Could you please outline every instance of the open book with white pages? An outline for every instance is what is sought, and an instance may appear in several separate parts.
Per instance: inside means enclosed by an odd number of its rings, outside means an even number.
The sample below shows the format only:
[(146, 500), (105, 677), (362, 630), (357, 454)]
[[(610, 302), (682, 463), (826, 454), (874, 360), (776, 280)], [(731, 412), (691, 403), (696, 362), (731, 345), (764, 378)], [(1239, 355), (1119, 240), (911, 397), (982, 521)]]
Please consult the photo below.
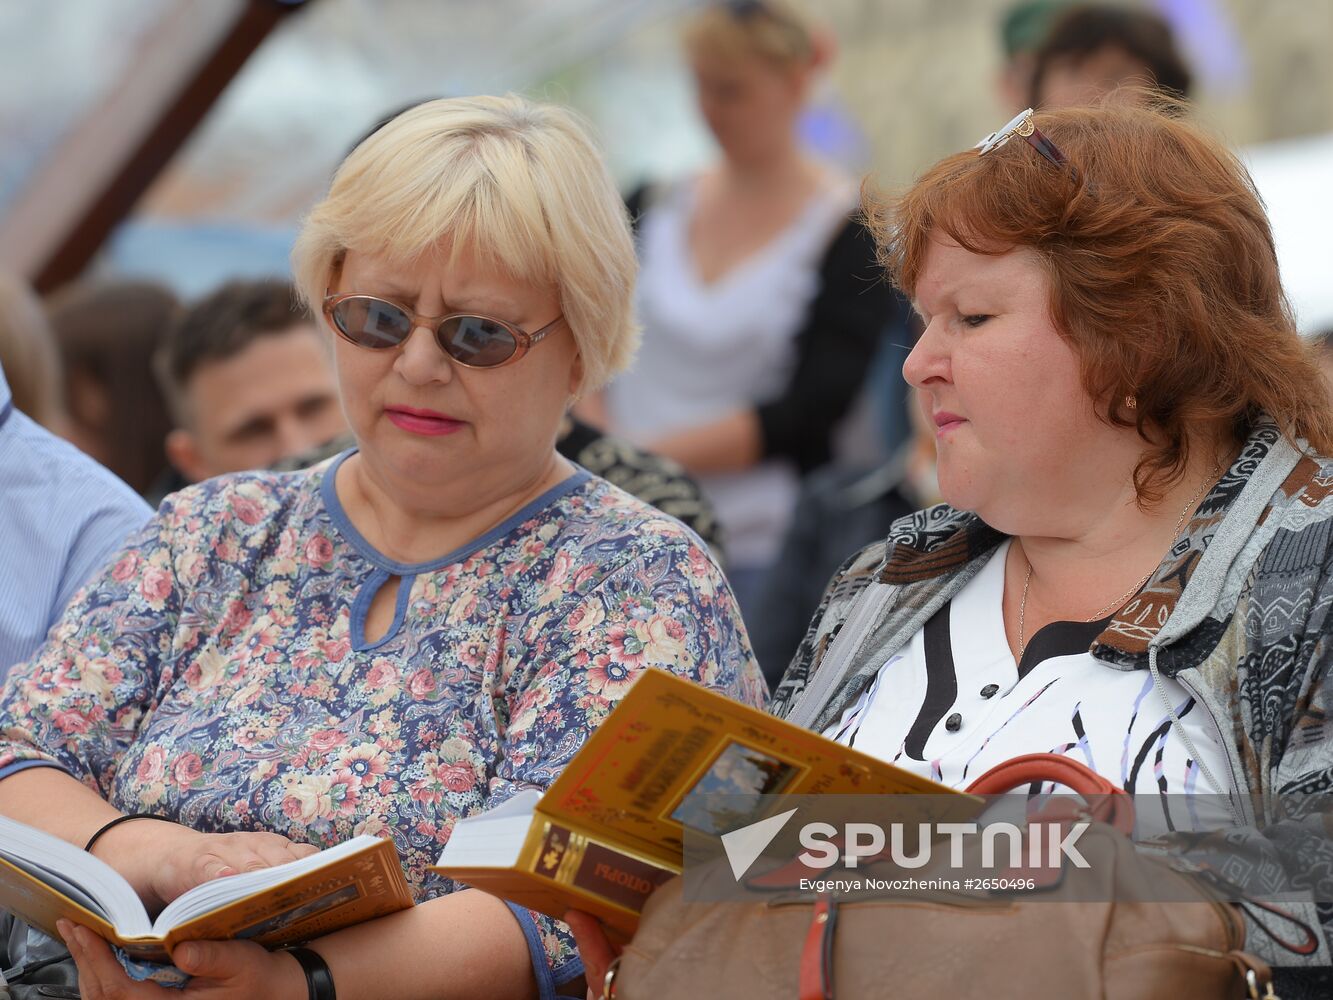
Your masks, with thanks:
[(362, 835), (305, 858), (277, 866), (208, 881), (180, 895), (152, 920), (132, 886), (104, 861), (45, 832), (0, 815), (0, 905), (53, 936), (60, 918), (88, 927), (136, 958), (162, 960), (176, 943), (188, 940), (250, 939), (272, 948), (305, 940), (412, 906), (413, 900), (393, 841)]

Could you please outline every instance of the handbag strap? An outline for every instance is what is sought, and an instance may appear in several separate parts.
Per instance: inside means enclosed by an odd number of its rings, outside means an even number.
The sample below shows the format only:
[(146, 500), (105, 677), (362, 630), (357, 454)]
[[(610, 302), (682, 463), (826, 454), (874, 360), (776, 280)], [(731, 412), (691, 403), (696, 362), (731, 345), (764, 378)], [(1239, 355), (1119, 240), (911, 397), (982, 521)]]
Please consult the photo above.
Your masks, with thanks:
[(1106, 823), (1128, 837), (1132, 835), (1135, 817), (1132, 800), (1123, 790), (1083, 764), (1064, 755), (1049, 753), (1033, 753), (1019, 756), (998, 764), (975, 779), (966, 790), (975, 795), (998, 795), (1026, 785), (1050, 782), (1067, 788), (1089, 802), (1085, 817)]
[(823, 894), (814, 905), (811, 923), (803, 945), (800, 965), (799, 986), (799, 1000), (834, 1000), (833, 967), (833, 946), (835, 941), (838, 907), (836, 899)]
[(1068, 756), (1050, 753), (1033, 753), (1012, 758), (992, 767), (973, 781), (965, 791), (976, 795), (1001, 794), (1030, 783), (1053, 782), (1068, 788), (1081, 796), (1110, 794), (1120, 791), (1108, 779)]

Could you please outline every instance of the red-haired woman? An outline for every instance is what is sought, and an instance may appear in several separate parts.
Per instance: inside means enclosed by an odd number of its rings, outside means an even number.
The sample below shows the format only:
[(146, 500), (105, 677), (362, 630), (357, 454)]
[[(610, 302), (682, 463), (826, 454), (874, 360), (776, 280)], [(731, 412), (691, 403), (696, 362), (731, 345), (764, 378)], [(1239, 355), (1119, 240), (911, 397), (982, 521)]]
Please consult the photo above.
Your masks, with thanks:
[[(1308, 807), (1333, 777), (1333, 692), (1325, 681), (1333, 658), (1333, 416), (1317, 370), (1299, 340), (1279, 280), (1270, 228), (1248, 176), (1236, 158), (1194, 124), (1161, 111), (1120, 105), (1022, 115), (972, 149), (936, 164), (903, 197), (881, 206), (876, 223), (887, 266), (925, 325), (904, 370), (937, 434), (940, 505), (897, 521), (888, 539), (861, 551), (836, 577), (770, 707), (778, 715), (957, 788), (1004, 759), (1035, 752), (1065, 753), (1128, 791), (1160, 796), (1169, 815), (1207, 792), (1244, 827), (1269, 827), (1267, 844), (1299, 845), (1294, 884), (1333, 901), (1333, 844), (1321, 828), (1279, 822), (1299, 799)], [(1295, 908), (1323, 939), (1306, 958), (1285, 952), (1254, 925), (1245, 946), (1278, 964), (1327, 963), (1333, 908)], [(590, 970), (595, 973), (598, 941), (576, 916)], [(827, 656), (836, 632), (850, 657)]]

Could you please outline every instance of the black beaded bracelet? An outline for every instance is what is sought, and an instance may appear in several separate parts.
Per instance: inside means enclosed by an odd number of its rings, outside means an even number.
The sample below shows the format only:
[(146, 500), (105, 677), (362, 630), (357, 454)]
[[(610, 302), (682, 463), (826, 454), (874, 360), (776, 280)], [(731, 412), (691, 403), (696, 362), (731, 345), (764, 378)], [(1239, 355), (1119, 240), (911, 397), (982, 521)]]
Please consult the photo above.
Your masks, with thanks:
[(95, 843), (106, 833), (111, 829), (121, 824), (132, 820), (143, 819), (170, 822), (175, 822), (168, 817), (150, 814), (136, 814), (121, 815), (104, 825), (94, 833), (85, 846), (84, 851), (90, 853)]
[(317, 952), (305, 947), (293, 947), (286, 949), (301, 965), (305, 975), (308, 989), (308, 1000), (336, 1000), (336, 992), (330, 968), (322, 957)]

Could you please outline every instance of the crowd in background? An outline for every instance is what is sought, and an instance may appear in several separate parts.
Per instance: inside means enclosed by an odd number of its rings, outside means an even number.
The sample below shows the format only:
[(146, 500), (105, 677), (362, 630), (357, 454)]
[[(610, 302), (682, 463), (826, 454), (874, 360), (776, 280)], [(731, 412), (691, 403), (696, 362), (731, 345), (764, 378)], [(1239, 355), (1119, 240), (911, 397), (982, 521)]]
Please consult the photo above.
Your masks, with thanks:
[[(911, 307), (881, 276), (872, 239), (858, 215), (859, 183), (802, 146), (797, 125), (813, 86), (836, 56), (836, 40), (821, 25), (782, 3), (723, 4), (692, 21), (684, 40), (703, 118), (716, 140), (720, 158), (693, 178), (655, 178), (625, 196), (638, 236), (641, 269), (635, 306), (645, 334), (636, 366), (570, 415), (568, 453), (688, 521), (723, 558), (768, 681), (777, 683), (828, 578), (847, 554), (885, 532), (894, 518), (933, 502), (930, 431), (914, 418), (900, 370), (913, 336)], [(282, 280), (235, 281), (189, 304), (161, 285), (135, 280), (80, 281), (40, 302), (12, 276), (0, 283), (0, 356), (18, 408), (104, 465), (154, 505), (175, 488), (227, 472), (319, 460), (348, 443), (324, 332)], [(1014, 5), (998, 27), (1005, 59), (996, 92), (1012, 110), (1088, 103), (1128, 83), (1148, 82), (1178, 99), (1188, 99), (1192, 76), (1165, 20), (1140, 8), (1032, 0)], [(1326, 367), (1333, 374), (1332, 338), (1315, 338)]]
[[(565, 244), (534, 264), (538, 250), (519, 249), (517, 270), (553, 275), (563, 296), (547, 302), (521, 281), (512, 299), (538, 303), (523, 329), (413, 301), (338, 292), (348, 270), (379, 289), (403, 261), (333, 249), (337, 227), (370, 226), (355, 211), (362, 196), (417, 224), (401, 193), (355, 189), (367, 165), (402, 157), (412, 130), (442, 102), (411, 107), (362, 139), (303, 232), (294, 280), (234, 280), (188, 303), (166, 288), (138, 281), (84, 280), (41, 300), (19, 280), (0, 279), (0, 365), (17, 409), (115, 475), (145, 502), (99, 478), (64, 499), (114, 494), (116, 507), (74, 522), (90, 547), (52, 589), (53, 623), (76, 589), (159, 504), (145, 552), (177, 559), (185, 533), (207, 537), (220, 575), (241, 573), (249, 554), (219, 525), (245, 504), (287, 526), (282, 544), (321, 553), (309, 593), (323, 601), (360, 572), (351, 613), (356, 653), (398, 641), (421, 603), (408, 599), (417, 578), (441, 571), (437, 555), (474, 538), (415, 521), (424, 488), (457, 489), (411, 454), (394, 452), (364, 423), (365, 398), (390, 363), (428, 383), (437, 365), (498, 369), (516, 398), (477, 396), (473, 424), (494, 427), (502, 462), (480, 452), (469, 471), (486, 491), (505, 462), (520, 470), (503, 526), (546, 501), (555, 520), (519, 545), (483, 535), (491, 561), (533, 559), (554, 536), (575, 564), (551, 570), (552, 586), (626, 587), (652, 577), (703, 628), (685, 635), (665, 617), (585, 622), (565, 636), (534, 638), (551, 624), (534, 614), (523, 690), (513, 692), (532, 743), (475, 768), (499, 767), (514, 783), (545, 781), (541, 726), (558, 716), (571, 732), (592, 727), (627, 679), (598, 657), (598, 644), (690, 651), (689, 677), (756, 704), (779, 687), (790, 664), (809, 661), (808, 626), (844, 561), (941, 497), (935, 459), (936, 427), (909, 393), (901, 368), (922, 330), (919, 312), (889, 281), (859, 180), (822, 160), (800, 140), (800, 116), (838, 47), (826, 28), (780, 0), (712, 4), (692, 19), (682, 41), (717, 159), (690, 178), (653, 178), (624, 196), (624, 212), (587, 225), (610, 242), (631, 220), (639, 273), (603, 275), (607, 288), (589, 293), (589, 273)], [(1034, 0), (1015, 5), (1000, 27), (1006, 66), (997, 86), (1011, 113), (1120, 101), (1149, 103), (1188, 117), (1192, 74), (1164, 19), (1137, 7)], [(478, 664), (517, 655), (514, 644), (484, 636), (486, 602), (508, 600), (510, 592), (478, 570), (477, 581), (448, 580), (462, 589), (436, 642), (465, 648)], [(73, 645), (97, 644), (104, 604), (150, 618), (157, 578), (129, 556), (81, 599), (90, 624), (51, 633)], [(574, 331), (597, 307), (610, 326), (603, 369), (620, 370), (639, 336), (637, 361), (594, 392), (582, 392), (595, 351), (553, 339), (565, 317)], [(414, 278), (434, 267), (469, 293), (468, 275), (494, 281), (488, 260), (448, 247), (449, 261), (412, 260)], [(555, 440), (555, 465), (500, 419), (519, 397), (541, 411), (531, 426)], [(528, 937), (541, 935), (553, 970), (574, 961), (573, 941), (539, 921)], [(276, 635), (307, 611), (273, 580)], [(545, 668), (554, 648), (589, 666), (578, 687)], [(41, 633), (0, 652), (0, 677), (39, 648)], [(318, 517), (340, 527), (348, 551), (303, 534)], [(428, 433), (452, 433), (449, 417), (403, 406), (394, 419), (440, 424)], [(1309, 342), (1333, 389), (1333, 332)], [(472, 727), (445, 741), (478, 760), (488, 751)], [(434, 752), (437, 731), (409, 735), (403, 758)], [(237, 472), (312, 469), (310, 479), (248, 479)], [(347, 651), (326, 640), (299, 655), (338, 662)], [(354, 470), (358, 493), (344, 498), (331, 486), (340, 468)], [(173, 576), (157, 601), (200, 599)], [(441, 350), (426, 357), (412, 334), (429, 326)], [(407, 498), (396, 507), (376, 492), (389, 481)], [(858, 701), (842, 724), (855, 732), (867, 707)], [(150, 640), (165, 650), (196, 625)], [(723, 572), (739, 609), (717, 598)], [(544, 367), (509, 365), (531, 350)], [(551, 382), (577, 389), (572, 407)], [(144, 892), (167, 892), (145, 871)], [(52, 455), (68, 463), (73, 451), (53, 445)], [(418, 868), (437, 841), (422, 840)], [(358, 511), (376, 526), (369, 542)], [(335, 698), (365, 696), (354, 684)], [(226, 731), (225, 711), (207, 724)], [(465, 567), (486, 562), (469, 549)]]

